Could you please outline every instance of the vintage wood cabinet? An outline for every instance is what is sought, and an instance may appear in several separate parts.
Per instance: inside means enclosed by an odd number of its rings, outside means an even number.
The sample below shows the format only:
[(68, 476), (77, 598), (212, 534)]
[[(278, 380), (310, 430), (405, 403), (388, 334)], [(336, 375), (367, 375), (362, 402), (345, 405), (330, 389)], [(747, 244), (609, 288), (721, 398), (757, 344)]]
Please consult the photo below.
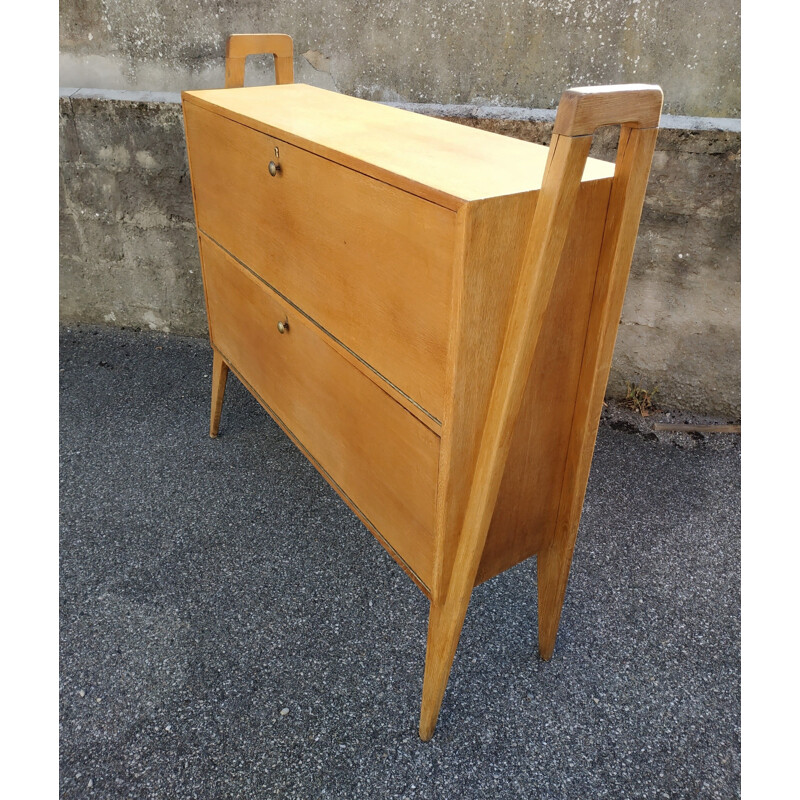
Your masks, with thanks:
[[(292, 82), (291, 38), (278, 35), (230, 37), (226, 89), (183, 92), (183, 106), (213, 358), (211, 436), (217, 435), (227, 372), (233, 371), (432, 602), (419, 735), (432, 737), (471, 589), (534, 554), (538, 555), (539, 650), (545, 659), (552, 654), (661, 108), (661, 90), (642, 85), (565, 92), (549, 148)], [(598, 125), (623, 123), (616, 166), (587, 158), (591, 134)], [(278, 85), (242, 89), (245, 54), (274, 52)]]

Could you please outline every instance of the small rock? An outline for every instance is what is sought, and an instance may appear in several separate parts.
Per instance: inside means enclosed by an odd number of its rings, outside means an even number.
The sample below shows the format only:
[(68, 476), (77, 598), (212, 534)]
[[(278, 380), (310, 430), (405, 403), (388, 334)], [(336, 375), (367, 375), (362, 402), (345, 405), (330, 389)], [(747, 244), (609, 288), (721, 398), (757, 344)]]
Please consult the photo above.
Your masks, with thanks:
[(285, 707), (280, 710), (280, 714), (281, 716), (285, 716), (289, 714), (289, 708)]
[(80, 697), (85, 697), (85, 690), (81, 689), (78, 693)]

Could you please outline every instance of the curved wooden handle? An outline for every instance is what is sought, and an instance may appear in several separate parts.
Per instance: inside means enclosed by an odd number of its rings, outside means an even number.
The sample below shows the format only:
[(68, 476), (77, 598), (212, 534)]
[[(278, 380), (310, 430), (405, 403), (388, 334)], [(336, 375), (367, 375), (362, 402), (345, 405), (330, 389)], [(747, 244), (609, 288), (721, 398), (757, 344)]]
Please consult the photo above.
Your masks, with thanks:
[(654, 128), (658, 126), (663, 100), (663, 93), (659, 86), (640, 84), (572, 88), (564, 92), (559, 103), (553, 133), (568, 136), (591, 135), (598, 127), (619, 124), (635, 128)]
[(283, 34), (232, 34), (227, 41), (225, 65), (226, 69), (225, 88), (240, 88), (244, 86), (245, 63), (247, 55), (272, 54), (275, 60), (275, 68), (276, 84), (290, 84), (294, 82), (293, 65), (293, 41), (290, 35)]

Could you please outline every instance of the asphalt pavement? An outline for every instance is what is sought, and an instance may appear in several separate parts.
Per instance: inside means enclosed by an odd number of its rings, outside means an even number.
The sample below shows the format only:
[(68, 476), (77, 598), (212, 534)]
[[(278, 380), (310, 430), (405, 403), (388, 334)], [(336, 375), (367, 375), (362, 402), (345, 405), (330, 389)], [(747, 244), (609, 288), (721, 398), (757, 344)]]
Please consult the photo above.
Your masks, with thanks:
[(203, 798), (426, 798), (466, 800), (489, 798), (732, 798), (740, 795), (740, 437), (732, 435), (649, 434), (645, 422), (617, 409), (601, 425), (555, 653), (550, 663), (537, 658), (535, 558), (478, 587), (473, 594), (435, 735), (427, 744), (417, 738), (428, 606), (426, 599), (243, 387), (230, 376), (218, 440), (207, 437), (212, 353), (206, 340), (150, 332), (74, 326), (61, 328), (60, 797), (65, 798)]

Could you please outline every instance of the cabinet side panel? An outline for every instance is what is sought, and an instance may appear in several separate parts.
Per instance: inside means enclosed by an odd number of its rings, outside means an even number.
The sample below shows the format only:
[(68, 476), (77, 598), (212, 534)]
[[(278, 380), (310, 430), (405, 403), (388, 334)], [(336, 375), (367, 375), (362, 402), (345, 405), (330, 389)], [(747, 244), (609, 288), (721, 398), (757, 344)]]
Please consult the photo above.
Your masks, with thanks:
[(203, 266), (202, 249), (200, 245), (200, 237), (199, 228), (197, 225), (197, 199), (195, 189), (195, 176), (192, 168), (193, 154), (194, 153), (193, 136), (190, 132), (190, 126), (185, 113), (186, 105), (183, 101), (182, 106), (184, 113), (183, 117), (184, 125), (184, 131), (187, 150), (187, 158), (189, 167), (190, 181), (195, 217), (195, 224), (198, 240), (198, 252), (200, 259), (201, 270), (204, 292), (204, 300), (209, 329), (209, 338), (213, 345), (213, 334), (208, 312), (208, 299)]
[(583, 184), (578, 198), (535, 354), (522, 405), (515, 427), (508, 459), (476, 582), (487, 580), (536, 553), (555, 526), (584, 347), (610, 190), (610, 180)]
[(439, 496), (437, 511), (437, 554), (433, 594), (435, 600), (446, 594), (461, 528), (495, 372), (503, 342), (506, 321), (519, 272), (525, 244), (524, 234), (529, 228), (535, 208), (537, 192), (479, 201), (466, 205), (459, 211), (458, 242), (454, 278), (453, 327), (442, 436)]

